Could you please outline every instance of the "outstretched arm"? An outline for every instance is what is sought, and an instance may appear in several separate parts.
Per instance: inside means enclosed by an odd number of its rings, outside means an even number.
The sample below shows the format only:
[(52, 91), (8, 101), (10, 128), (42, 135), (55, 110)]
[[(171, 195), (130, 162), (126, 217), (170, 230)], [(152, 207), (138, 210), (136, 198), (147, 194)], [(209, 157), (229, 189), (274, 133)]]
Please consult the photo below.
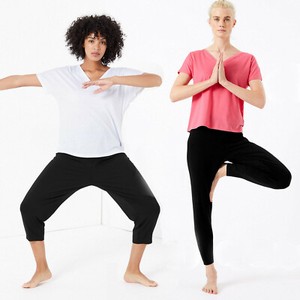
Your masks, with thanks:
[(32, 86), (41, 87), (41, 84), (36, 75), (37, 74), (30, 74), (26, 75), (14, 75), (6, 77), (7, 78), (0, 79), (0, 90), (5, 90), (15, 88), (28, 86)]
[(162, 82), (161, 77), (155, 74), (148, 73), (144, 73), (140, 75), (120, 76), (115, 76), (107, 78), (101, 79), (95, 81), (91, 81), (83, 83), (83, 88), (87, 88), (90, 86), (96, 85), (100, 87), (100, 88), (95, 91), (95, 93), (99, 93), (108, 89), (113, 85), (125, 85), (139, 87), (153, 87), (160, 86)]

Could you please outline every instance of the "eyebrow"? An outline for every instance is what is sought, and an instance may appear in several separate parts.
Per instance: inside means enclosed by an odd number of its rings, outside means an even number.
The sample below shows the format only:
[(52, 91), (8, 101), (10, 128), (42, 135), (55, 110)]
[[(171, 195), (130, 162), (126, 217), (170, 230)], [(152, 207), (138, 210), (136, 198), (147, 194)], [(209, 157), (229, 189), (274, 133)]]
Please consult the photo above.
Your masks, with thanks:
[[(220, 16), (213, 16), (213, 18), (220, 18)], [(231, 16), (226, 16), (223, 18), (231, 18)]]
[[(95, 39), (99, 37), (94, 35), (91, 35), (87, 36), (87, 38), (90, 38)], [(101, 37), (100, 40), (106, 40), (106, 38), (105, 37)]]

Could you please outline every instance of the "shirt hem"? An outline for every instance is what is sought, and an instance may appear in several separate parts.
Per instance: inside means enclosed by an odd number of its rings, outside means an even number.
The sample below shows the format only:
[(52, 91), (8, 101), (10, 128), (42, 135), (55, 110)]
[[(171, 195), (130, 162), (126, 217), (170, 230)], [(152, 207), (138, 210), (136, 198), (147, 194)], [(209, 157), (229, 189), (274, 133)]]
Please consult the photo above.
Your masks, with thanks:
[(124, 150), (110, 151), (111, 152), (92, 154), (82, 153), (70, 151), (57, 150), (56, 152), (57, 154), (59, 153), (66, 154), (80, 158), (97, 158), (110, 156), (121, 153), (125, 153), (125, 151)]

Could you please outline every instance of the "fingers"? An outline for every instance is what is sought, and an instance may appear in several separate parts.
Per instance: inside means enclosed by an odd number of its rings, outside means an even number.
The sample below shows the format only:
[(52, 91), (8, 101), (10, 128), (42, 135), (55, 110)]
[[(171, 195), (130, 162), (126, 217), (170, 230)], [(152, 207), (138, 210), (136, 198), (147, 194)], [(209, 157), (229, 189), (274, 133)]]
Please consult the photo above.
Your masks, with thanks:
[(100, 88), (98, 89), (93, 92), (94, 94), (98, 94), (104, 91), (102, 90), (104, 89)]
[(84, 82), (82, 87), (85, 89), (91, 86), (96, 85), (97, 85), (97, 81), (87, 81), (89, 82)]

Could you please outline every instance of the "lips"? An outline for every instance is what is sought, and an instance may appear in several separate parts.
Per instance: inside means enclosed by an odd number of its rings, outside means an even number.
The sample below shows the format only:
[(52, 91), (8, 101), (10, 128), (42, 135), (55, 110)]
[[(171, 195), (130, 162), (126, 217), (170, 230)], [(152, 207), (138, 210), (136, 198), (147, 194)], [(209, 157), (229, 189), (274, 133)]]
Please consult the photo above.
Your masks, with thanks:
[(98, 52), (92, 52), (91, 54), (94, 56), (99, 56), (101, 54)]

